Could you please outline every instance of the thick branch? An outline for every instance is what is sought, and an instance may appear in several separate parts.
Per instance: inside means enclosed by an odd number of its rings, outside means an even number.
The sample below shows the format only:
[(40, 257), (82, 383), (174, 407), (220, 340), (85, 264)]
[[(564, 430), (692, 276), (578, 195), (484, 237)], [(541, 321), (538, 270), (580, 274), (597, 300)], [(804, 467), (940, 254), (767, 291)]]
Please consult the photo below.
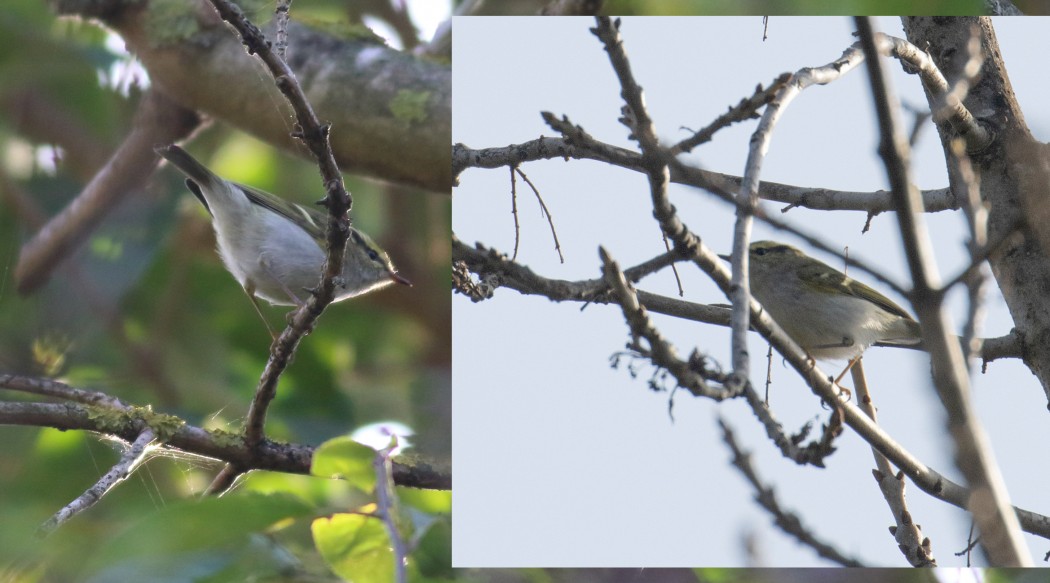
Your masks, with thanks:
[[(899, 106), (877, 54), (877, 45), (881, 37), (875, 37), (869, 18), (857, 18), (862, 43), (869, 56), (867, 64), (880, 130), (880, 150), (897, 203), (898, 218), (914, 286), (915, 307), (922, 324), (923, 340), (931, 354), (934, 384), (948, 415), (948, 429), (955, 445), (956, 463), (971, 488), (967, 506), (981, 532), (981, 543), (993, 566), (1031, 566), (1031, 561), (1006, 490), (1005, 482), (995, 462), (991, 447), (969, 399), (970, 388), (966, 365), (959, 344), (952, 340), (942, 303), (944, 297), (934, 292), (940, 283), (932, 251), (932, 244), (925, 226), (919, 196), (910, 179), (909, 146), (899, 118)], [(964, 134), (972, 145), (977, 137), (971, 134)]]
[[(523, 162), (556, 159), (586, 159), (604, 162), (637, 172), (645, 172), (641, 154), (602, 142), (580, 145), (565, 138), (543, 137), (528, 142), (493, 148), (473, 149), (463, 144), (455, 144), (452, 149), (453, 173), (457, 182), (463, 171), (470, 168), (490, 169), (519, 164)], [(842, 191), (816, 187), (808, 187), (763, 181), (757, 191), (760, 198), (789, 205), (782, 212), (798, 207), (819, 210), (844, 210), (877, 213), (893, 210), (892, 198), (888, 191)], [(671, 164), (671, 182), (703, 189), (716, 187), (726, 191), (737, 191), (741, 183), (741, 177), (701, 169), (683, 164)], [(924, 206), (927, 213), (958, 209), (960, 205), (948, 188), (922, 191)]]
[[(985, 58), (981, 73), (965, 98), (965, 104), (973, 111), (985, 112), (981, 121), (990, 124), (998, 139), (989, 149), (970, 157), (974, 171), (981, 177), (981, 199), (989, 205), (988, 226), (988, 241), (1002, 240), (1020, 224), (1036, 225), (1038, 230), (1045, 230), (1047, 222), (1034, 213), (1046, 206), (1046, 184), (1050, 183), (1050, 170), (1045, 160), (1050, 158), (1050, 149), (1033, 139), (1014, 91), (990, 19), (982, 18), (903, 18), (908, 38), (914, 44), (924, 47), (948, 78), (961, 77), (969, 55), (964, 49), (976, 27)], [(1024, 347), (1024, 362), (1038, 379), (1050, 401), (1050, 341), (1050, 305), (1046, 300), (1045, 282), (1050, 280), (1050, 256), (1034, 237), (1026, 237), (1005, 244), (989, 258), (989, 262)], [(939, 124), (938, 130), (947, 158), (955, 136), (949, 127)], [(1025, 201), (1031, 192), (1034, 205), (1026, 206)], [(958, 178), (957, 173), (949, 173), (953, 186)], [(928, 100), (933, 103), (936, 97), (928, 95)]]
[[(206, 430), (187, 424), (183, 424), (164, 441), (165, 446), (234, 464), (247, 470), (257, 469), (309, 475), (314, 448), (306, 445), (280, 443), (265, 439), (254, 449), (247, 446), (241, 436), (227, 432)], [(85, 430), (121, 438), (129, 443), (134, 441), (149, 425), (146, 420), (128, 415), (124, 422), (114, 424), (111, 417), (98, 414), (99, 410), (90, 406), (68, 403), (36, 403), (0, 401), (0, 424), (47, 427), (63, 430)], [(419, 460), (395, 460), (393, 467), (395, 483), (406, 487), (447, 490), (451, 488), (451, 473), (437, 464)]]
[[(367, 35), (348, 40), (331, 36), (293, 21), (288, 25), (288, 63), (322, 118), (333, 125), (333, 148), (340, 166), (351, 172), (447, 194), (451, 180), (447, 149), (451, 133), (451, 66), (392, 50)], [(184, 11), (172, 11), (179, 3), (163, 3), (167, 12), (161, 15), (160, 2), (132, 3), (115, 0), (57, 0), (51, 3), (59, 14), (99, 18), (123, 37), (130, 51), (144, 63), (153, 84), (186, 108), (202, 111), (292, 153), (303, 154), (300, 144), (289, 136), (291, 128), (280, 94), (211, 8), (201, 0), (185, 3)]]
[(132, 129), (118, 149), (79, 194), (58, 214), (45, 224), (21, 250), (15, 273), (17, 289), (23, 295), (34, 292), (46, 283), (54, 270), (86, 240), (93, 234), (95, 229), (126, 196), (137, 191), (151, 174), (157, 162), (151, 148), (157, 143), (167, 143), (184, 138), (198, 125), (199, 119), (194, 113), (178, 105), (161, 93), (150, 91), (140, 101)]
[[(477, 243), (475, 248), (466, 245), (453, 235), (453, 260), (461, 263), (484, 280), (492, 279), (499, 286), (514, 290), (524, 295), (541, 295), (553, 301), (572, 301), (602, 304), (609, 303), (608, 286), (600, 279), (571, 281), (548, 278), (538, 274), (522, 264), (509, 260), (506, 255)], [(648, 311), (693, 321), (723, 326), (729, 326), (730, 310), (723, 306), (695, 303), (638, 289), (637, 294), (642, 305)], [(1021, 358), (1023, 351), (1020, 335), (1013, 332), (1001, 337), (979, 339), (979, 349), (973, 354), (988, 362), (1004, 358)], [(628, 281), (635, 283), (657, 270), (670, 264), (670, 256), (665, 254), (624, 271)], [(922, 350), (921, 345), (897, 345), (892, 348)]]

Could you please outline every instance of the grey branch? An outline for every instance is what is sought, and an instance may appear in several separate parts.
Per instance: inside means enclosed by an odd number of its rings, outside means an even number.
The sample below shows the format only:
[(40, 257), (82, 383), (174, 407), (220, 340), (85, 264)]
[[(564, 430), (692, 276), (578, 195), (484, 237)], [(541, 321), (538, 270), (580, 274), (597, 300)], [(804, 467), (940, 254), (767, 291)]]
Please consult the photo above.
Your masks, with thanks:
[[(179, 419), (171, 417), (178, 426), (164, 441), (164, 446), (237, 465), (249, 469), (260, 469), (305, 475), (309, 474), (314, 448), (310, 446), (275, 442), (265, 439), (254, 449), (247, 447), (242, 438), (228, 432), (207, 430), (183, 422)], [(83, 430), (108, 435), (132, 442), (151, 424), (140, 408), (128, 410), (119, 423), (111, 423), (99, 416), (97, 408), (71, 403), (33, 403), (0, 401), (0, 424), (48, 427), (63, 430)], [(451, 488), (451, 474), (449, 470), (427, 460), (413, 459), (410, 463), (400, 458), (393, 462), (394, 481), (399, 485), (415, 488), (447, 490)]]
[(774, 490), (763, 482), (751, 462), (751, 455), (738, 445), (731, 427), (723, 418), (719, 417), (718, 424), (722, 431), (723, 440), (730, 449), (733, 455), (732, 462), (749, 483), (755, 492), (755, 500), (774, 517), (775, 525), (800, 542), (813, 549), (821, 556), (843, 566), (854, 567), (865, 567), (858, 559), (846, 556), (830, 544), (822, 541), (805, 526), (797, 515), (782, 508)]
[(113, 488), (128, 477), (144, 461), (157, 435), (148, 426), (139, 435), (123, 454), (118, 462), (92, 486), (74, 500), (60, 510), (38, 528), (38, 536), (44, 537), (49, 535), (66, 522), (76, 515), (89, 509), (97, 503)]

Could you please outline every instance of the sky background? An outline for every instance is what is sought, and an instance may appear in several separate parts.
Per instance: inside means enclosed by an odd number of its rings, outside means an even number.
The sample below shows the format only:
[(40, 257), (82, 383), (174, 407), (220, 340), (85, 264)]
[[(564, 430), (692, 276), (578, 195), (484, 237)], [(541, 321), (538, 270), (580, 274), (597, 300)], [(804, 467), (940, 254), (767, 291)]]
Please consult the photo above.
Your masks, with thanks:
[[(492, 300), (475, 305), (460, 295), (453, 296), (454, 566), (742, 566), (748, 564), (743, 541), (751, 535), (763, 566), (825, 566), (829, 564), (772, 526), (771, 518), (752, 501), (754, 493), (734, 468), (716, 427), (717, 416), (726, 417), (763, 478), (816, 535), (871, 566), (907, 566), (886, 529), (894, 523), (873, 479), (871, 450), (847, 428), (825, 470), (799, 466), (781, 456), (743, 401), (717, 403), (681, 392), (674, 396), (674, 420), (668, 416), (669, 395), (648, 390), (649, 367), (633, 379), (625, 367), (610, 368), (609, 357), (624, 348), (628, 330), (616, 306), (559, 304), (501, 288)], [(504, 146), (554, 134), (540, 119), (540, 110), (565, 115), (600, 140), (635, 149), (619, 122), (619, 86), (588, 19), (457, 18), (454, 24), (453, 140), (475, 148)], [(621, 29), (626, 49), (662, 141), (670, 143), (703, 126), (782, 72), (828, 64), (854, 42), (850, 18), (773, 17), (764, 43), (761, 18), (626, 18)], [(532, 193), (519, 181), (520, 261), (546, 277), (572, 280), (599, 277), (598, 246), (603, 244), (623, 267), (661, 254), (663, 247), (643, 175), (594, 162), (553, 160), (525, 164), (522, 169), (539, 188), (554, 218), (566, 260), (561, 264)], [(863, 68), (830, 85), (808, 89), (788, 108), (774, 135), (761, 177), (765, 180), (833, 189), (872, 191), (889, 187), (876, 151), (876, 126)], [(1014, 505), (1048, 513), (1044, 467), (1050, 437), (1045, 398), (1038, 384), (1018, 361), (999, 361), (974, 378), (974, 402), (1004, 473)], [(883, 427), (924, 463), (958, 481), (939, 405), (929, 379), (927, 355), (912, 351), (874, 347), (863, 360)], [(509, 254), (515, 245), (509, 179), (505, 169), (465, 171), (454, 193), (453, 231), (467, 245), (479, 241)], [(784, 217), (906, 282), (896, 220), (891, 212), (878, 216), (863, 235), (864, 213), (794, 210)], [(1050, 54), (1044, 20), (996, 20), (996, 30), (1015, 91), (1037, 139), (1047, 141), (1048, 125), (1042, 102), (1049, 89), (1042, 64), (1031, 56)], [(909, 505), (941, 566), (961, 565), (970, 523), (965, 513), (926, 495), (908, 483)], [(733, 222), (732, 210), (703, 191), (671, 185), (671, 197), (683, 220), (715, 250), (729, 252)], [(790, 433), (808, 421), (823, 423), (829, 414), (803, 384), (774, 356), (771, 407)], [(683, 356), (696, 347), (728, 366), (729, 329), (654, 315), (655, 323)], [(754, 122), (731, 127), (687, 157), (704, 168), (740, 175)], [(962, 213), (946, 212), (926, 216), (945, 280), (964, 265)], [(922, 189), (946, 187), (944, 163), (933, 127), (928, 125), (913, 156), (915, 180)], [(686, 300), (708, 303), (727, 301), (702, 273), (681, 265)], [(1003, 336), (1013, 325), (993, 283), (982, 336)], [(919, 81), (894, 67), (893, 85), (907, 105), (926, 106)], [(668, 270), (643, 280), (640, 289), (676, 297), (674, 277)], [(765, 343), (752, 334), (753, 380), (765, 379)], [(753, 240), (773, 238), (802, 245), (757, 223)], [(959, 292), (949, 296), (957, 329), (964, 317)], [(898, 18), (879, 19), (881, 30), (903, 37)], [(1046, 552), (1046, 541), (1028, 537), (1036, 561)]]

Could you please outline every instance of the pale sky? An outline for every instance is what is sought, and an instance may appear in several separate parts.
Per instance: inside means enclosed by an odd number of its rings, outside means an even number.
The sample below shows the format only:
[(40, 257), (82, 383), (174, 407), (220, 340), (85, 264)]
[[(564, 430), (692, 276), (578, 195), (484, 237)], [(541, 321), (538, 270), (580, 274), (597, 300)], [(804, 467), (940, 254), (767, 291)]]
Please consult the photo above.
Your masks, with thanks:
[[(871, 450), (847, 428), (825, 470), (799, 466), (781, 456), (743, 402), (716, 403), (681, 391), (674, 396), (674, 421), (668, 417), (669, 394), (649, 391), (646, 382), (653, 369), (642, 367), (637, 378), (608, 364), (629, 338), (627, 328), (616, 306), (561, 304), (503, 289), (480, 305), (454, 295), (454, 564), (458, 566), (654, 567), (745, 566), (744, 537), (753, 535), (765, 566), (830, 566), (772, 525), (770, 516), (753, 503), (754, 492), (728, 461), (730, 454), (718, 435), (716, 416), (724, 416), (783, 506), (798, 513), (813, 533), (872, 566), (907, 566), (886, 529), (894, 523), (871, 475)], [(540, 110), (564, 114), (600, 140), (635, 149), (617, 119), (622, 102), (614, 74), (588, 19), (457, 18), (454, 24), (453, 140), (475, 148), (503, 146), (554, 134), (540, 119)], [(706, 124), (782, 72), (831, 63), (854, 41), (850, 18), (773, 17), (764, 43), (761, 17), (655, 18), (625, 18), (622, 29), (626, 49), (662, 139), (671, 143)], [(604, 245), (623, 267), (648, 259), (663, 251), (644, 176), (594, 162), (554, 160), (523, 165), (553, 214), (567, 262), (559, 265), (546, 221), (528, 188), (519, 181), (518, 203), (522, 224), (519, 260), (545, 277), (574, 280), (599, 277), (598, 245)], [(836, 189), (875, 190), (889, 187), (876, 153), (877, 135), (865, 74), (860, 68), (832, 85), (808, 89), (790, 106), (774, 136), (762, 175), (765, 180)], [(1042, 466), (1050, 444), (1045, 395), (1018, 361), (999, 361), (974, 379), (974, 403), (998, 456), (1015, 505), (1050, 513)], [(882, 426), (933, 469), (959, 481), (924, 353), (875, 347), (864, 358)], [(479, 241), (509, 253), (515, 244), (508, 171), (466, 170), (454, 192), (453, 231), (467, 244)], [(783, 217), (883, 268), (900, 283), (906, 280), (895, 217), (885, 212), (863, 236), (864, 214), (795, 210)], [(1015, 90), (1039, 140), (1047, 140), (1045, 71), (1032, 56), (1050, 54), (1050, 39), (1036, 18), (997, 21), (997, 32)], [(965, 548), (969, 525), (966, 514), (908, 485), (909, 505), (942, 566), (964, 565), (953, 553)], [(715, 250), (729, 252), (733, 220), (730, 209), (702, 191), (672, 185), (671, 196), (683, 220)], [(770, 405), (790, 433), (808, 421), (824, 423), (829, 413), (775, 356)], [(655, 315), (654, 321), (684, 356), (696, 347), (728, 366), (728, 330)], [(740, 175), (754, 122), (724, 131), (688, 158), (708, 169)], [(962, 263), (963, 217), (947, 211), (927, 216), (944, 277), (952, 277)], [(914, 175), (921, 188), (943, 188), (948, 180), (932, 125), (914, 154)], [(701, 272), (682, 266), (686, 300), (713, 304), (727, 301)], [(1013, 327), (993, 283), (983, 337), (1004, 335)], [(895, 70), (894, 87), (911, 105), (925, 105), (918, 79)], [(649, 292), (677, 295), (671, 272), (661, 272), (638, 285)], [(753, 379), (765, 380), (765, 343), (752, 335)], [(758, 225), (753, 236), (802, 243)], [(901, 36), (899, 19), (881, 19), (881, 30)], [(1035, 560), (1041, 559), (1047, 542), (1029, 537)], [(955, 325), (962, 325), (961, 303), (952, 295)]]

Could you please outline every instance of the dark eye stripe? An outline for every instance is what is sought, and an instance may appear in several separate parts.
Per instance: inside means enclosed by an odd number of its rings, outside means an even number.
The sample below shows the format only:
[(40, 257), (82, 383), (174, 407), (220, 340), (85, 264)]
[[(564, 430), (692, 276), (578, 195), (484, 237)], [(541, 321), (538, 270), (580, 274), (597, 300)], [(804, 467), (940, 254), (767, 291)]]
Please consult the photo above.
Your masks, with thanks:
[(762, 247), (755, 250), (755, 253), (760, 256), (764, 255), (768, 252), (783, 253), (790, 251), (790, 247), (783, 245), (777, 245), (770, 247)]
[(351, 235), (355, 243), (360, 246), (365, 248), (370, 259), (376, 262), (382, 262), (379, 252), (370, 246), (366, 240), (355, 230), (351, 230)]

